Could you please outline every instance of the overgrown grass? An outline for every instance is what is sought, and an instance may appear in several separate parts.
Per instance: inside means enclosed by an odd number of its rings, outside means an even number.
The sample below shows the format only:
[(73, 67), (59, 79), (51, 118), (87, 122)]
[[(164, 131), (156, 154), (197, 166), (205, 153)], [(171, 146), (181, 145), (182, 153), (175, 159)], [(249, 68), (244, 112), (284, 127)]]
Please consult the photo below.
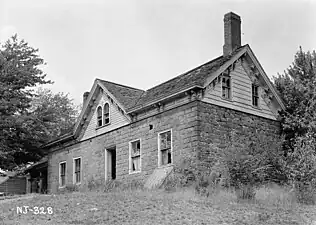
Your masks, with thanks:
[[(182, 188), (177, 188), (167, 191), (162, 189), (150, 191), (142, 189), (136, 189), (128, 188), (122, 189), (118, 187), (109, 192), (95, 191), (67, 193), (55, 195), (38, 195), (32, 198), (0, 203), (0, 224), (152, 224), (260, 224), (296, 224), (300, 225), (312, 224), (316, 219), (316, 206), (311, 206), (303, 205), (296, 203), (288, 189), (275, 185), (272, 185), (259, 188), (256, 192), (256, 201), (238, 201), (236, 196), (233, 190), (220, 188), (208, 195), (208, 197), (202, 196), (192, 187)], [(53, 215), (35, 215), (31, 212), (24, 214), (17, 214), (16, 206), (43, 207), (52, 207), (53, 211)]]

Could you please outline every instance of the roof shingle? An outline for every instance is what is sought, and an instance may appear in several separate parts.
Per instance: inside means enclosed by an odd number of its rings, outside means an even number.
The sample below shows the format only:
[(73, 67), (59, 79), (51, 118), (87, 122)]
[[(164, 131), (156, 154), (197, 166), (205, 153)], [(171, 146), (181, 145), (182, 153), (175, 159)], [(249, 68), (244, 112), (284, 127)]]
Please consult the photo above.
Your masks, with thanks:
[(100, 80), (104, 85), (118, 100), (127, 110), (127, 111), (131, 111), (136, 109), (141, 108), (149, 104), (160, 100), (174, 94), (195, 86), (203, 86), (205, 81), (209, 74), (213, 73), (232, 57), (240, 51), (244, 46), (242, 46), (235, 50), (231, 55), (218, 57), (210, 61), (187, 72), (165, 82), (145, 91), (142, 90), (113, 83), (108, 81)]
[(115, 97), (125, 108), (126, 109), (128, 109), (132, 107), (136, 104), (136, 102), (145, 91), (138, 89), (111, 82), (99, 79), (98, 79), (108, 90), (108, 91), (112, 93)]

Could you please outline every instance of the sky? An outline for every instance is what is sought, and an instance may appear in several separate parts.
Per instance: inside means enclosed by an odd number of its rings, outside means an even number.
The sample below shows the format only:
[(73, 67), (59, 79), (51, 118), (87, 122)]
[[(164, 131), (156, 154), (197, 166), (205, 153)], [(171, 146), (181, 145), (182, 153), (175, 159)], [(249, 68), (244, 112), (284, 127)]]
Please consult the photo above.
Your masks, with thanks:
[(39, 54), (47, 64), (43, 69), (47, 76), (55, 84), (44, 86), (55, 92), (67, 92), (77, 105), (82, 102), (82, 96), (85, 91), (90, 91), (94, 81), (97, 78), (145, 90), (157, 85), (215, 58), (221, 55), (224, 42), (223, 18), (225, 13), (232, 11), (241, 16), (242, 44), (249, 44), (269, 77), (282, 73), (293, 62), (294, 56), (301, 45), (304, 51), (316, 50), (316, 0), (221, 0), (84, 0), (0, 0), (0, 44), (16, 33), (22, 39), (28, 42), (30, 46), (39, 49)]

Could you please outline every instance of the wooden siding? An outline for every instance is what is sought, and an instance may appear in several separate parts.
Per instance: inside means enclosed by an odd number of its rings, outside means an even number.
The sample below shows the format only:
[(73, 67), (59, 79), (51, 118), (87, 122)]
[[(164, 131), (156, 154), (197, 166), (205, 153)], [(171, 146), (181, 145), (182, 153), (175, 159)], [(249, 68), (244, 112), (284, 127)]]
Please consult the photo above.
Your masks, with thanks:
[(233, 109), (244, 112), (271, 119), (276, 120), (276, 116), (274, 112), (276, 111), (271, 104), (270, 108), (261, 96), (262, 94), (262, 90), (263, 89), (259, 88), (259, 108), (253, 107), (252, 104), (252, 95), (251, 91), (252, 83), (246, 72), (240, 63), (237, 63), (234, 70), (231, 73), (232, 95), (231, 100), (227, 100), (222, 98), (221, 87), (221, 83), (217, 83), (215, 87), (207, 89), (202, 101), (213, 104)]
[[(100, 93), (87, 119), (88, 123), (84, 125), (83, 132), (82, 136), (80, 134), (81, 140), (85, 140), (87, 139), (123, 126), (129, 123), (129, 121), (128, 117), (118, 110), (117, 106), (110, 101), (106, 96), (104, 93)], [(110, 109), (110, 124), (97, 128), (97, 114), (96, 110), (98, 106), (102, 106), (103, 107), (105, 103), (109, 103)]]
[(0, 184), (0, 192), (2, 192), (6, 194), (25, 194), (26, 192), (26, 177), (22, 176), (24, 177), (11, 177), (7, 179), (7, 180)]

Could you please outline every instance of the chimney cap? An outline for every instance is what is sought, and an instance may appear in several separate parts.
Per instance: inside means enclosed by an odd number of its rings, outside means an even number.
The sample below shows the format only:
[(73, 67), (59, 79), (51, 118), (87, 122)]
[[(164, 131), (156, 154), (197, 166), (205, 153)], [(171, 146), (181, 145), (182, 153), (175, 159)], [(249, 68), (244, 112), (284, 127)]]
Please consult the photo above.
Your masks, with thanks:
[(241, 19), (241, 17), (235, 13), (233, 12), (228, 12), (230, 13), (226, 13), (224, 16), (224, 20), (231, 19), (236, 19), (240, 21)]

